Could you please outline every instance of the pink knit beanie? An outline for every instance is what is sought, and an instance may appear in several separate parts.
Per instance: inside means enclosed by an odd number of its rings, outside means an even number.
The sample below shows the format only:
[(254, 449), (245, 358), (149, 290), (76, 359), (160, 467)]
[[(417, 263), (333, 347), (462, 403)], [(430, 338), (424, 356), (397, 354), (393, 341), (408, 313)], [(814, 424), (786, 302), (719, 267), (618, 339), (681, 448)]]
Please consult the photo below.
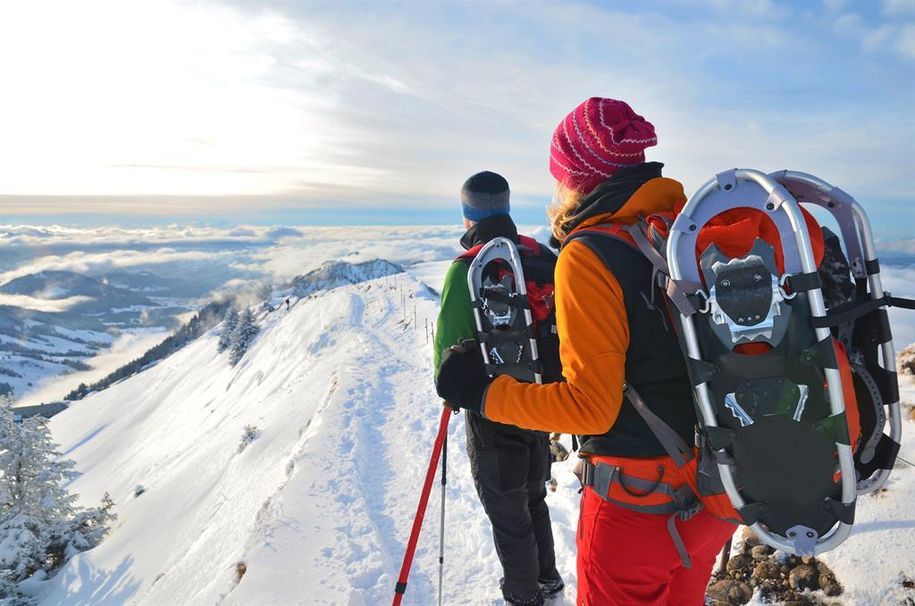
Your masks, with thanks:
[(574, 109), (556, 128), (552, 140), (550, 160), (550, 172), (559, 182), (583, 194), (587, 194), (598, 185), (609, 178), (620, 168), (645, 162), (644, 149), (657, 144), (657, 139), (653, 125), (638, 114), (625, 102), (608, 98), (592, 97)]

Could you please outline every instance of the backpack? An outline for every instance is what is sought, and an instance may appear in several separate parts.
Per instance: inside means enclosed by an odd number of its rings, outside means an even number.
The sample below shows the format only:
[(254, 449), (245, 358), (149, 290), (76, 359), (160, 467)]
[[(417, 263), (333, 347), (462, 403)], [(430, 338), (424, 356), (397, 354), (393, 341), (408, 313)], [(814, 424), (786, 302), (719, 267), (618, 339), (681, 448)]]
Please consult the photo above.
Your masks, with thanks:
[(469, 264), (468, 279), (477, 331), (477, 339), (481, 345), (487, 372), (493, 376), (507, 374), (519, 380), (534, 383), (560, 382), (562, 378), (554, 300), (556, 255), (532, 238), (519, 235), (517, 245), (508, 238), (500, 237), (467, 250), (458, 260)]
[[(698, 486), (700, 500), (726, 494), (737, 517), (770, 546), (798, 555), (813, 555), (836, 547), (851, 533), (857, 493), (875, 490), (885, 484), (899, 450), (901, 431), (898, 385), (891, 365), (895, 359), (886, 306), (914, 307), (912, 302), (884, 294), (867, 215), (851, 196), (813, 176), (789, 170), (771, 174), (736, 169), (719, 174), (698, 190), (678, 212), (654, 214), (634, 225), (606, 224), (576, 230), (569, 238), (588, 235), (616, 238), (639, 250), (654, 266), (652, 291), (661, 294), (683, 350), (697, 408)], [(799, 203), (822, 207), (836, 218), (842, 238), (820, 226)], [(671, 454), (684, 451), (660, 419), (645, 420)]]

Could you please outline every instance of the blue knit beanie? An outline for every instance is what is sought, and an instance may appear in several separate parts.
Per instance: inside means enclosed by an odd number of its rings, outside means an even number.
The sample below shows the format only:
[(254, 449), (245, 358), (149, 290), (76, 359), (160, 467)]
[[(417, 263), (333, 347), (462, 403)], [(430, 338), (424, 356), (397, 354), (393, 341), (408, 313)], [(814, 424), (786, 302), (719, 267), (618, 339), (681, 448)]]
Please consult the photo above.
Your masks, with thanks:
[(462, 185), (461, 196), (463, 215), (466, 219), (477, 222), (492, 216), (502, 214), (507, 215), (511, 212), (509, 200), (510, 194), (509, 185), (505, 178), (498, 174), (488, 171), (483, 171), (472, 176)]

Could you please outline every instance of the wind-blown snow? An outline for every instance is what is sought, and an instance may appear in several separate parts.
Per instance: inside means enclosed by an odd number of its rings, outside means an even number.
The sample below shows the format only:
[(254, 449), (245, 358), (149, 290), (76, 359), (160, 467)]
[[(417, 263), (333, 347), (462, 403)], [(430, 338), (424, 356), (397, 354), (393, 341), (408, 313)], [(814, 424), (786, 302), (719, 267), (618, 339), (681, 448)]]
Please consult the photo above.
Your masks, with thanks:
[[(70, 487), (91, 504), (110, 491), (119, 517), (110, 535), (98, 548), (75, 557), (47, 586), (41, 605), (120, 604), (310, 604), (378, 605), (390, 602), (441, 408), (432, 385), (432, 358), (425, 327), (437, 314), (437, 303), (417, 278), (404, 274), (334, 289), (260, 317), (262, 329), (246, 355), (234, 369), (216, 349), (216, 330), (148, 370), (77, 403), (51, 421), (54, 437), (83, 474)], [(897, 574), (915, 572), (915, 472), (900, 464), (886, 493), (859, 501), (857, 531), (842, 547), (825, 557), (846, 586), (846, 604), (871, 604), (900, 594)], [(478, 502), (464, 450), (463, 415), (457, 415), (450, 424), (445, 570), (445, 604), (499, 604), (499, 568), (487, 521)], [(553, 467), (561, 487), (549, 497), (560, 571), (570, 587), (558, 605), (574, 603), (577, 487), (568, 462)], [(427, 606), (436, 602), (438, 559), (438, 489), (436, 483), (404, 604)], [(248, 425), (258, 428), (257, 438), (242, 447)], [(911, 461), (915, 452), (910, 440), (902, 454)]]

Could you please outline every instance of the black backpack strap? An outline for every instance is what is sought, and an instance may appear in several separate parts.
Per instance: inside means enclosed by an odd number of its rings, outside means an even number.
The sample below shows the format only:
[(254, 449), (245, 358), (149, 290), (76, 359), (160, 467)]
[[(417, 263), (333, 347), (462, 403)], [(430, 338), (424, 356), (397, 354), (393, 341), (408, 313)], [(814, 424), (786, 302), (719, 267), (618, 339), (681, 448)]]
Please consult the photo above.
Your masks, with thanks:
[[(563, 241), (560, 246), (560, 251), (566, 247), (571, 242), (577, 239), (593, 236), (597, 236), (610, 239), (617, 240), (624, 243), (631, 248), (638, 249), (631, 241), (619, 235), (609, 233), (600, 229), (602, 227), (610, 227), (614, 224), (598, 224), (591, 227), (577, 230), (568, 235)], [(594, 248), (589, 246), (589, 248)]]
[(904, 298), (894, 297), (889, 293), (885, 293), (882, 298), (859, 300), (837, 306), (827, 312), (826, 316), (820, 317), (811, 317), (810, 323), (814, 328), (831, 327), (853, 321), (881, 307), (896, 307), (911, 310), (915, 309), (915, 300)]

